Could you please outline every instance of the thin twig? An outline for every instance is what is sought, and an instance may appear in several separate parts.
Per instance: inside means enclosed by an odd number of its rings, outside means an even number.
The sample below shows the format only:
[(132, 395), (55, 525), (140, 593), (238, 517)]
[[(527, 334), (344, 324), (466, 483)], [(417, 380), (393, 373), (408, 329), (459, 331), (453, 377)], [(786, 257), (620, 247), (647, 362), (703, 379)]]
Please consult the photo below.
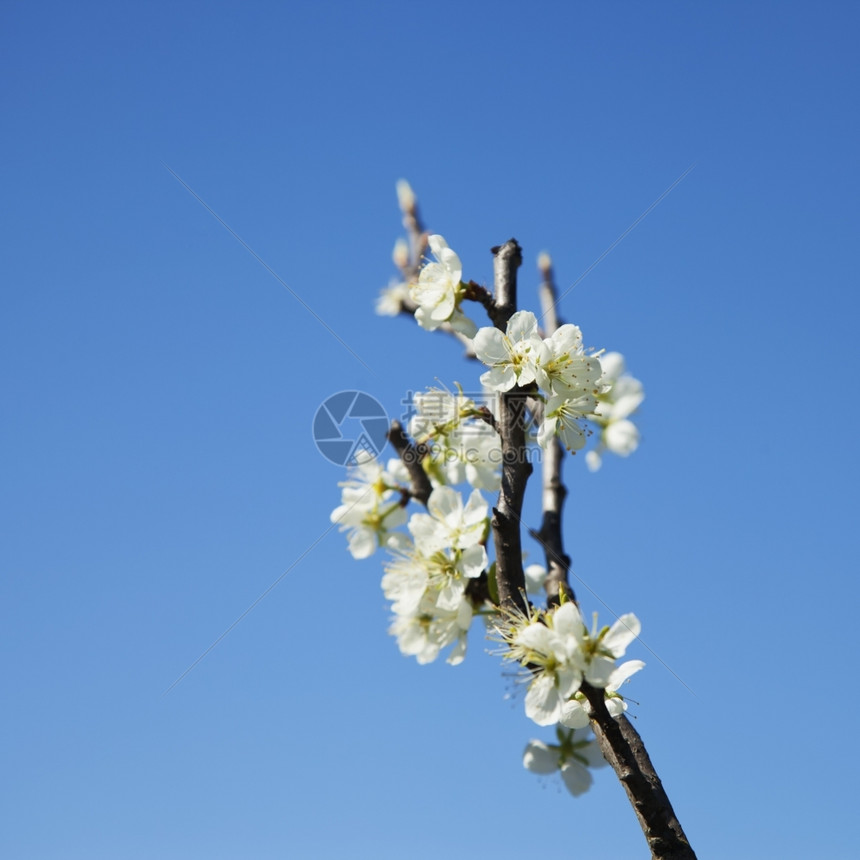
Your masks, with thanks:
[(432, 485), (428, 476), (424, 470), (422, 463), (428, 452), (424, 445), (414, 445), (409, 439), (400, 423), (396, 420), (392, 422), (388, 434), (388, 438), (407, 470), (411, 481), (411, 493), (414, 498), (426, 506), (427, 502), (432, 491)]
[(483, 306), (491, 322), (496, 326), (499, 310), (492, 293), (485, 287), (471, 279), (466, 285), (466, 289), (464, 295), (464, 299), (478, 303)]
[[(558, 438), (553, 438), (543, 452), (542, 467), (542, 496), (543, 516), (540, 531), (530, 533), (543, 545), (546, 560), (547, 574), (545, 585), (548, 606), (557, 605), (563, 592), (569, 600), (574, 598), (574, 593), (569, 584), (568, 577), (570, 558), (564, 551), (561, 524), (563, 506), (567, 491), (562, 479), (562, 466), (565, 452)], [(539, 257), (538, 263), (542, 276), (539, 294), (543, 314), (545, 335), (551, 336), (560, 325), (556, 310), (556, 287), (553, 276), (551, 260), (548, 254), (542, 253)]]
[[(464, 348), (464, 358), (471, 360), (477, 360), (473, 345), (472, 339), (455, 330), (448, 322), (444, 322), (434, 331), (439, 331), (452, 336), (458, 340)], [(414, 312), (419, 306), (409, 298), (400, 300), (400, 313), (414, 319)]]

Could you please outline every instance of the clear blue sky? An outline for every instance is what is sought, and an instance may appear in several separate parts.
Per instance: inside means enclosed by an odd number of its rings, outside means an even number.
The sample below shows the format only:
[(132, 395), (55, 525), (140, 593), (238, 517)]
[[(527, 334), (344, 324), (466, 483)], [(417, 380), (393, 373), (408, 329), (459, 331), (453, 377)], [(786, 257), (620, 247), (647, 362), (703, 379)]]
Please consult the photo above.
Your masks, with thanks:
[[(849, 740), (856, 706), (857, 502), (858, 129), (858, 18), (854, 3), (497, 3), (3, 3), (0, 72), (3, 81), (0, 554), (2, 672), (0, 854), (10, 858), (453, 858), (533, 856), (536, 851), (635, 858), (646, 856), (636, 820), (610, 771), (579, 801), (521, 769), (526, 740), (548, 735), (528, 722), (478, 635), (463, 666), (415, 666), (387, 635), (378, 558), (354, 563), (337, 531), (324, 536), (342, 472), (317, 455), (309, 428), (319, 402), (339, 389), (365, 389), (394, 414), (405, 391), (477, 376), (451, 341), (372, 314), (375, 293), (394, 274), (389, 253), (400, 228), (393, 183), (411, 180), (427, 220), (462, 256), (467, 278), (490, 281), (490, 247), (514, 235), (525, 249), (521, 297), (533, 305), (537, 252), (551, 251), (562, 286), (570, 285), (693, 163), (686, 177), (563, 301), (591, 345), (621, 350), (646, 387), (640, 451), (592, 476), (572, 461), (565, 535), (579, 583), (584, 610), (636, 611), (648, 646), (629, 650), (649, 664), (631, 685), (636, 721), (700, 857), (856, 857), (856, 745)], [(178, 173), (365, 361), (363, 367), (171, 176)], [(170, 692), (162, 692), (289, 567), (279, 585)]]

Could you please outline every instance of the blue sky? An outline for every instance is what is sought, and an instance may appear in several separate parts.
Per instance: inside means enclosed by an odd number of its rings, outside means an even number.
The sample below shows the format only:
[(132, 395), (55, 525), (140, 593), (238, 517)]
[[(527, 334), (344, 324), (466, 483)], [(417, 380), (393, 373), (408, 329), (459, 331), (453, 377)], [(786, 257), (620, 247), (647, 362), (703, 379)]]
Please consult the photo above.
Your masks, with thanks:
[[(5, 3), (0, 14), (4, 106), (0, 348), (2, 358), (0, 620), (4, 685), (0, 853), (11, 858), (474, 857), (560, 849), (640, 858), (645, 845), (621, 788), (607, 770), (578, 801), (521, 769), (524, 743), (549, 735), (528, 722), (479, 634), (463, 666), (415, 666), (387, 635), (379, 556), (356, 563), (328, 522), (343, 472), (316, 453), (310, 426), (319, 403), (343, 388), (370, 392), (395, 416), (405, 392), (441, 382), (473, 385), (478, 371), (449, 340), (373, 314), (373, 298), (394, 273), (389, 255), (400, 228), (393, 183), (410, 179), (428, 223), (460, 253), (468, 279), (491, 281), (490, 247), (514, 235), (524, 248), (520, 301), (534, 307), (537, 252), (550, 250), (562, 288), (573, 283), (691, 164), (696, 166), (563, 300), (564, 317), (581, 325), (589, 345), (621, 350), (646, 388), (640, 451), (592, 476), (578, 459), (569, 464), (565, 535), (585, 612), (637, 612), (646, 642), (628, 653), (649, 663), (631, 687), (636, 721), (688, 834), (702, 857), (853, 857), (854, 746), (843, 737), (858, 699), (850, 677), (857, 598), (857, 426), (858, 12), (852, 4), (517, 3), (444, 3)], [(286, 570), (278, 585), (167, 695), (162, 694)], [(170, 173), (177, 173), (289, 287), (285, 288)], [(295, 297), (295, 293), (364, 360), (359, 363)]]

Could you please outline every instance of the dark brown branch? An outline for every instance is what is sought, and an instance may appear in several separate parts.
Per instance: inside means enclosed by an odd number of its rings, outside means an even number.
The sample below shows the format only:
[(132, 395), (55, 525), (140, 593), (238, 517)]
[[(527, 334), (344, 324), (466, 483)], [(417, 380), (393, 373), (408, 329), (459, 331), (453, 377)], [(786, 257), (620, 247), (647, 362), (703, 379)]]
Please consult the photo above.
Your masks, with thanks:
[(466, 285), (466, 289), (464, 293), (463, 298), (467, 300), (479, 303), (483, 306), (490, 320), (495, 325), (499, 313), (499, 309), (491, 292), (471, 279)]
[(583, 683), (581, 690), (590, 704), (592, 726), (602, 752), (623, 785), (636, 814), (650, 849), (652, 857), (661, 860), (695, 860), (696, 856), (687, 839), (638, 733), (626, 717), (613, 718), (606, 708), (604, 691)]
[(422, 462), (428, 451), (424, 445), (414, 445), (407, 436), (400, 422), (393, 421), (388, 433), (388, 438), (410, 475), (412, 496), (426, 506), (432, 487), (430, 480), (423, 467)]
[[(526, 611), (525, 582), (522, 560), (521, 530), (520, 525), (525, 488), (532, 468), (527, 456), (525, 428), (527, 394), (518, 388), (501, 394), (497, 424), (502, 446), (502, 464), (501, 487), (497, 505), (493, 510), (492, 523), (496, 556), (496, 576), (501, 609)], [(509, 319), (516, 309), (517, 270), (522, 260), (521, 249), (516, 240), (512, 239), (503, 245), (493, 248), (495, 292), (497, 311), (496, 326), (504, 330)]]

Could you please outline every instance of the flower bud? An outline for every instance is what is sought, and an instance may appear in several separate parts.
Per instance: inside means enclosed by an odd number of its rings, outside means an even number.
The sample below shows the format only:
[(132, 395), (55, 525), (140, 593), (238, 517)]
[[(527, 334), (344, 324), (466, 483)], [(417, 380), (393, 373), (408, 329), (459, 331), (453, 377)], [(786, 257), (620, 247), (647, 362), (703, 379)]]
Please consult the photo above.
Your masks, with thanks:
[(415, 195), (409, 183), (405, 179), (397, 180), (396, 189), (400, 209), (405, 214), (411, 213), (415, 210), (416, 199)]
[(404, 238), (398, 238), (395, 244), (392, 254), (392, 258), (395, 265), (401, 270), (407, 268), (409, 264), (409, 249), (408, 244)]
[(552, 264), (552, 260), (550, 254), (544, 251), (538, 255), (537, 265), (542, 274), (546, 277), (547, 273), (551, 270)]

